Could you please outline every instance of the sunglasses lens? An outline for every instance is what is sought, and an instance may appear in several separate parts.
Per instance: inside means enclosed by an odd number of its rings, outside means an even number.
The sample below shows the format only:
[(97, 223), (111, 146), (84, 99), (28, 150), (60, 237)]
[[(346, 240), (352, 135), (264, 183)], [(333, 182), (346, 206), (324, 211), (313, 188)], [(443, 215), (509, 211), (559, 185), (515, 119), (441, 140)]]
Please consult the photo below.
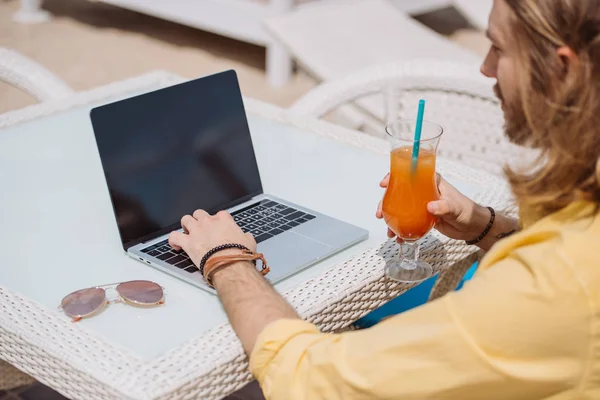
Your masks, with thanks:
[(153, 282), (147, 281), (130, 281), (118, 285), (116, 289), (119, 294), (128, 301), (144, 305), (151, 305), (159, 303), (163, 298), (164, 294), (161, 286)]
[(83, 289), (72, 293), (68, 295), (62, 300), (61, 305), (64, 312), (69, 316), (74, 318), (87, 316), (99, 310), (105, 303), (105, 292), (103, 289), (95, 288), (89, 288), (87, 289)]

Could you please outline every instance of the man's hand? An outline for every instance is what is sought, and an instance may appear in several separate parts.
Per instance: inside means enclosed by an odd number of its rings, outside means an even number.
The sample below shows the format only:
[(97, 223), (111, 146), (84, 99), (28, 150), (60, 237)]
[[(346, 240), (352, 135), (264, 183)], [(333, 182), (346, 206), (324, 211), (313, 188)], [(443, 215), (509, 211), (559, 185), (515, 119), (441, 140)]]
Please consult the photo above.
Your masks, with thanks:
[[(234, 330), (238, 336), (247, 354), (250, 355), (260, 333), (268, 324), (283, 319), (295, 319), (299, 318), (294, 309), (279, 295), (250, 262), (236, 262), (216, 272), (212, 278), (213, 283)], [(243, 233), (230, 215), (226, 212), (221, 212), (212, 217), (203, 210), (197, 210), (193, 214), (184, 216), (181, 221), (184, 232), (172, 232), (169, 237), (169, 244), (176, 250), (183, 249), (197, 266), (206, 253), (217, 246), (230, 243), (243, 245), (252, 251), (256, 251), (256, 243), (252, 235)], [(221, 251), (219, 255), (230, 252), (240, 252), (236, 249)]]
[[(435, 227), (439, 232), (450, 238), (458, 240), (472, 240), (478, 237), (484, 230), (491, 218), (490, 212), (487, 208), (476, 203), (461, 193), (438, 174), (437, 183), (440, 194), (440, 200), (430, 202), (427, 207), (430, 214), (440, 219)], [(494, 237), (499, 233), (507, 232), (519, 228), (518, 221), (501, 216), (497, 216), (494, 228), (478, 246), (486, 251), (498, 240)], [(386, 188), (389, 184), (389, 173), (380, 183), (381, 188)], [(382, 202), (380, 202), (376, 214), (377, 218), (383, 218), (382, 207)], [(396, 236), (388, 227), (388, 237), (392, 238)]]
[(491, 213), (487, 208), (476, 203), (472, 200), (461, 193), (438, 174), (437, 179), (438, 189), (440, 193), (440, 200), (430, 202), (427, 207), (430, 214), (439, 218), (438, 222), (435, 227), (439, 232), (450, 238), (458, 240), (472, 240), (481, 234), (489, 222), (491, 217)]
[(256, 251), (256, 242), (251, 234), (242, 232), (229, 213), (223, 211), (213, 216), (202, 210), (197, 210), (191, 215), (184, 216), (181, 220), (181, 224), (184, 230), (184, 233), (176, 231), (171, 233), (169, 237), (169, 244), (176, 250), (183, 249), (189, 256), (197, 267), (203, 256), (213, 248), (223, 244), (227, 244), (231, 243), (244, 245), (252, 251)]

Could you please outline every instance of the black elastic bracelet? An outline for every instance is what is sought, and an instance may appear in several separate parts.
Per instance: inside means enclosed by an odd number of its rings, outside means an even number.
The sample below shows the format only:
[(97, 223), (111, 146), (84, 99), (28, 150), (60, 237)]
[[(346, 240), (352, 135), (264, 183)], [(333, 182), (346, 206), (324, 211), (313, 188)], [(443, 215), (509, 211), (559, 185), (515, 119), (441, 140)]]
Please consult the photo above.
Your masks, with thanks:
[(231, 243), (229, 244), (224, 244), (213, 248), (206, 253), (201, 260), (198, 267), (200, 271), (201, 276), (204, 276), (204, 267), (209, 258), (217, 252), (229, 249), (238, 249), (248, 251), (250, 250), (245, 246), (240, 244)]
[(474, 245), (478, 243), (485, 238), (485, 237), (490, 231), (495, 221), (495, 212), (493, 208), (491, 207), (487, 207), (487, 208), (491, 213), (491, 217), (489, 222), (483, 232), (475, 239), (470, 241), (466, 241), (467, 246), (468, 245)]
[(518, 231), (516, 229), (505, 233), (502, 233), (496, 236), (497, 239), (502, 239), (512, 235)]

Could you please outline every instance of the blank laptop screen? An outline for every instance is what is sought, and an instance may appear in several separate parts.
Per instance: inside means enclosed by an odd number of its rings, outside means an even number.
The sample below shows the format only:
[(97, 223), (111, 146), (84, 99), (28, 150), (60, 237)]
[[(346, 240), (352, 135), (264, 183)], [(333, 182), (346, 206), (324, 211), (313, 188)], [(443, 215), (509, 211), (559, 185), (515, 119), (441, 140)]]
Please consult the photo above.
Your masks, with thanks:
[(238, 82), (234, 70), (222, 73), (199, 79), (93, 109), (91, 116), (99, 152), (123, 244), (125, 248), (175, 228), (183, 215), (191, 213), (198, 208), (213, 212), (241, 203), (263, 192)]

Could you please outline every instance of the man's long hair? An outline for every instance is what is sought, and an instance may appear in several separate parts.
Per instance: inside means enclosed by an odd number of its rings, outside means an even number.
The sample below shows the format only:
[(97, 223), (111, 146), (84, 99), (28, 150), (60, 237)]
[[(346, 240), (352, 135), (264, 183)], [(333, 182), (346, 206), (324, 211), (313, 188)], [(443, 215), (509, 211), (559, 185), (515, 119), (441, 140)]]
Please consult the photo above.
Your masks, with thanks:
[[(521, 209), (542, 217), (559, 210), (576, 200), (588, 200), (600, 205), (600, 0), (505, 0), (514, 13), (511, 23), (512, 40), (518, 47), (521, 82), (519, 82), (521, 117), (512, 127), (507, 125), (508, 134), (515, 142), (542, 150), (539, 165), (529, 171), (517, 171), (507, 167), (506, 173)], [(578, 61), (566, 65), (557, 52), (560, 46), (567, 46), (577, 55)]]

